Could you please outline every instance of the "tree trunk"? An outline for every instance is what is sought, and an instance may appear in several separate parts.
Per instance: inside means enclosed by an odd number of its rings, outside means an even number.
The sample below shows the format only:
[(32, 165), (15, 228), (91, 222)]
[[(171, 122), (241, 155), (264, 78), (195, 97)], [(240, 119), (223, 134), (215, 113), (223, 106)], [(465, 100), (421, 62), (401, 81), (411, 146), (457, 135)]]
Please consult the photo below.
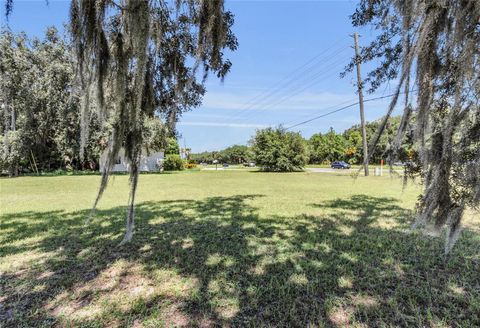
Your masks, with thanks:
[(140, 159), (136, 159), (131, 165), (130, 178), (130, 192), (128, 204), (126, 223), (126, 231), (123, 239), (119, 245), (120, 246), (130, 242), (133, 236), (135, 211), (134, 204), (137, 185), (138, 181), (139, 173)]

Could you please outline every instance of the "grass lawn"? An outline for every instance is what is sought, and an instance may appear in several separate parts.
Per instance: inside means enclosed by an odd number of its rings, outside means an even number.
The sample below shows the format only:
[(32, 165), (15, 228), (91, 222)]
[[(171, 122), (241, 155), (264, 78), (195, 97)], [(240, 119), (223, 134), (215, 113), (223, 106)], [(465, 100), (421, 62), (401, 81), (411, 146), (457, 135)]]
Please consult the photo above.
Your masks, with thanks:
[(128, 176), (115, 176), (90, 224), (85, 225), (99, 181), (99, 176), (30, 177), (0, 180), (0, 326), (166, 327), (181, 326), (314, 327), (318, 326), (381, 327), (480, 327), (480, 232), (473, 227), (473, 213), (466, 221), (468, 227), (446, 261), (443, 256), (443, 238), (422, 236), (408, 230), (414, 205), (420, 189), (412, 184), (403, 190), (400, 180), (387, 177), (360, 177), (355, 180), (348, 175), (312, 173), (275, 174), (233, 170), (229, 171), (201, 171), (173, 174), (141, 175), (138, 193), (136, 230), (132, 244), (121, 247), (117, 246), (123, 235), (125, 210), (128, 194)]

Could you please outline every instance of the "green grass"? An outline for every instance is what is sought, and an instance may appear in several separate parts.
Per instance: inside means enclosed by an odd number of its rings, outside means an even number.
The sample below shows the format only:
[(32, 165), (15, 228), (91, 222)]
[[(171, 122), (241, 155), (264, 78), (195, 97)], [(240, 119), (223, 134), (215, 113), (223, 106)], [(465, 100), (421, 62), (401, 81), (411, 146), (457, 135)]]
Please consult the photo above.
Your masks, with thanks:
[[(419, 187), (412, 185), (403, 190), (400, 180), (384, 177), (360, 177), (355, 180), (348, 175), (309, 173), (276, 174), (245, 171), (199, 171), (170, 174), (142, 175), (138, 192), (136, 229), (133, 242), (129, 246), (118, 247), (124, 228), (125, 203), (128, 197), (128, 176), (115, 176), (90, 224), (85, 225), (100, 176), (29, 177), (0, 180), (1, 217), (0, 236), (0, 326), (162, 327), (183, 326), (290, 326), (455, 327), (480, 326), (480, 233), (472, 228), (466, 229), (448, 260), (443, 257), (443, 238), (423, 236), (408, 230)], [(474, 222), (471, 215), (466, 224)]]

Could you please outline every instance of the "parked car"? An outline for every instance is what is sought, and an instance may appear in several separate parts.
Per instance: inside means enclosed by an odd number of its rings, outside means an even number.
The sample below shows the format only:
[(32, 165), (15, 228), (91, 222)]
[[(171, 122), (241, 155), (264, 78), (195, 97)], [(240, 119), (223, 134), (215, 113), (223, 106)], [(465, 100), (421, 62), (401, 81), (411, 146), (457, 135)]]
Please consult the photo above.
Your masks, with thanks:
[(332, 169), (350, 169), (351, 165), (343, 161), (336, 161), (332, 163), (331, 166)]
[(223, 167), (226, 167), (224, 168), (229, 167), (229, 164), (225, 163), (223, 163)]

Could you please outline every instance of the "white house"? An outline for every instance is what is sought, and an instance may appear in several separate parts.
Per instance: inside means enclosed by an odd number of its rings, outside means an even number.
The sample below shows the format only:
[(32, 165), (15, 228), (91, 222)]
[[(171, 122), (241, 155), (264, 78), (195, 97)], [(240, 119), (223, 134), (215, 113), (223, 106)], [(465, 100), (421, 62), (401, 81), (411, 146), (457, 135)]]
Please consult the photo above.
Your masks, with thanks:
[[(162, 170), (164, 158), (164, 152), (150, 152), (149, 154), (143, 149), (140, 164), (140, 172), (157, 172)], [(112, 168), (112, 172), (128, 172), (130, 163), (125, 156), (125, 150), (122, 148), (119, 152), (117, 160)], [(107, 150), (102, 155), (99, 162), (100, 172), (102, 172), (104, 167), (107, 155)]]

